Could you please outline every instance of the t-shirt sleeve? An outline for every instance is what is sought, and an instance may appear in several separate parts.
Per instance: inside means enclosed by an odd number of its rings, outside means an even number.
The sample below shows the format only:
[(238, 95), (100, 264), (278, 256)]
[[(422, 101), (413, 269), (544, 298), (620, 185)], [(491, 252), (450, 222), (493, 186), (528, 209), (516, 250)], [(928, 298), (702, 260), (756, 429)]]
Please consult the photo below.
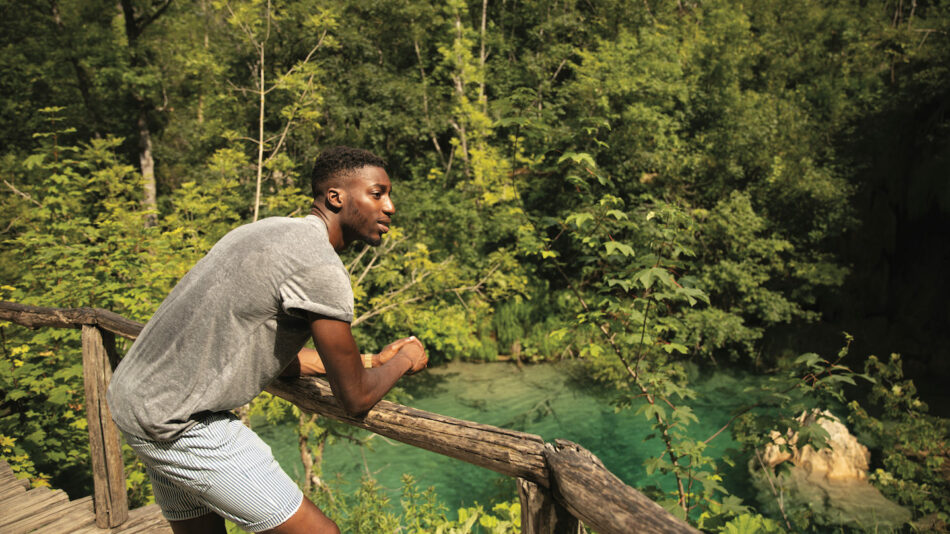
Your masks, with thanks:
[(287, 314), (306, 319), (308, 312), (350, 323), (353, 318), (353, 295), (349, 277), (342, 265), (322, 264), (298, 270), (280, 285), (279, 290), (282, 308)]

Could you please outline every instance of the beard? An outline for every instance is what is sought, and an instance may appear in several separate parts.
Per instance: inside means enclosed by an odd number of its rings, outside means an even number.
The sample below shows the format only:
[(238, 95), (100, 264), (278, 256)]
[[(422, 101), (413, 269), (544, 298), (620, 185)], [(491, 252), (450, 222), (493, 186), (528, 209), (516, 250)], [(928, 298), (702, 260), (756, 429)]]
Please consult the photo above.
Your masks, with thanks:
[(350, 236), (350, 241), (359, 240), (364, 242), (372, 246), (380, 246), (382, 239), (382, 234), (378, 231), (377, 224), (375, 219), (362, 213), (354, 207), (344, 208), (344, 220), (348, 222), (344, 226), (344, 234)]

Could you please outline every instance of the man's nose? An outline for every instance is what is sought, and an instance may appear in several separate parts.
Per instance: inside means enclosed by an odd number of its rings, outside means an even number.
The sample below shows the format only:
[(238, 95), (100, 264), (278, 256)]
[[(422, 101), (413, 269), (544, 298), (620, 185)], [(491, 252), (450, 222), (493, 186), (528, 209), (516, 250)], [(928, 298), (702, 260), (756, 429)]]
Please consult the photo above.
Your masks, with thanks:
[(395, 209), (394, 204), (390, 196), (386, 195), (384, 204), (382, 208), (383, 212), (390, 216), (395, 213)]

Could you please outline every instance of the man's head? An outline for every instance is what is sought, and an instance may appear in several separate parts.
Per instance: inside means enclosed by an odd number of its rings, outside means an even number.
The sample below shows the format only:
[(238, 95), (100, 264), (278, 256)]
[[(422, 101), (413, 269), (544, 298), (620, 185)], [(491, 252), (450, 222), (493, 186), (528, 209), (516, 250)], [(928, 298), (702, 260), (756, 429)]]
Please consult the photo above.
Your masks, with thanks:
[(339, 250), (354, 241), (360, 240), (375, 246), (380, 244), (382, 235), (388, 231), (395, 208), (390, 197), (391, 185), (388, 175), (384, 169), (385, 161), (368, 151), (346, 147), (334, 147), (323, 152), (316, 160), (312, 177), (314, 200), (313, 213), (321, 217), (327, 223), (335, 249)]
[(369, 151), (343, 146), (337, 146), (324, 150), (315, 160), (311, 178), (311, 185), (314, 198), (324, 196), (327, 188), (333, 186), (342, 186), (346, 178), (353, 175), (353, 171), (368, 166), (386, 168), (386, 161)]

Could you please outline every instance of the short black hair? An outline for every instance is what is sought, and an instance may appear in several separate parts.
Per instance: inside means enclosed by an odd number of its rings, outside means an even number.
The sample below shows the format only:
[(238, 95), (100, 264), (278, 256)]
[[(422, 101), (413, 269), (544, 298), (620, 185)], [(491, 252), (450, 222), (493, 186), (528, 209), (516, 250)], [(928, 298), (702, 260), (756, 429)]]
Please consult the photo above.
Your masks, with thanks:
[(315, 160), (311, 176), (311, 185), (314, 198), (318, 197), (322, 192), (323, 186), (329, 181), (347, 172), (367, 166), (376, 166), (384, 169), (387, 164), (385, 160), (369, 151), (345, 146), (336, 146), (323, 150)]

